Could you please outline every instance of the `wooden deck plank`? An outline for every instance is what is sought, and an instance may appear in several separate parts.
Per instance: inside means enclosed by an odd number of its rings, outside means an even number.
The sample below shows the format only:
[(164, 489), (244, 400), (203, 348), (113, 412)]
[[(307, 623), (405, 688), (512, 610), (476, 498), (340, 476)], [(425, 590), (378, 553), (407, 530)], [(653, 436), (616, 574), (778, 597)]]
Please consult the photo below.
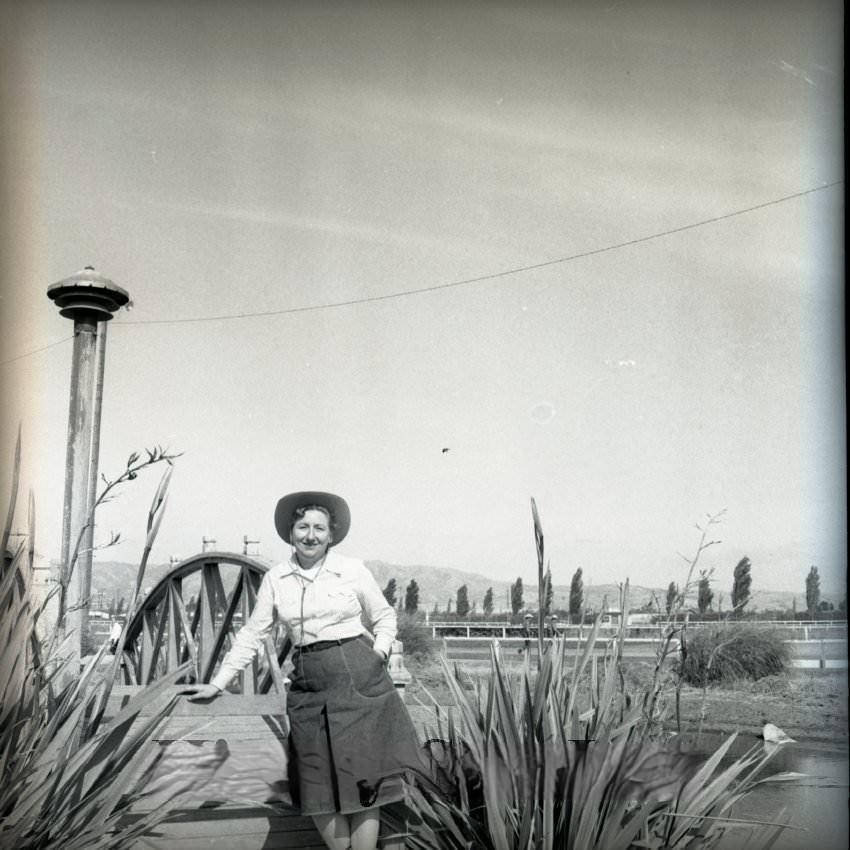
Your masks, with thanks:
[[(310, 818), (293, 814), (279, 814), (270, 808), (245, 808), (229, 804), (214, 808), (179, 812), (133, 844), (129, 850), (177, 850), (199, 848), (221, 848), (225, 850), (327, 850)], [(401, 850), (405, 846), (401, 840), (391, 841), (382, 837), (382, 846), (390, 850)]]
[[(181, 831), (181, 826), (186, 826), (185, 832), (189, 834), (201, 818), (215, 828), (217, 822), (242, 823), (247, 824), (252, 821), (261, 820), (271, 831), (280, 832), (304, 830), (312, 827), (312, 820), (307, 816), (290, 812), (278, 806), (247, 806), (230, 802), (216, 804), (207, 804), (200, 808), (179, 809), (169, 817), (168, 823), (174, 827), (176, 835)], [(128, 820), (132, 820), (139, 815), (131, 815)]]
[[(133, 850), (151, 850), (179, 850), (183, 848), (220, 848), (228, 850), (311, 850), (315, 848), (326, 850), (310, 819), (296, 814), (278, 813), (270, 807), (242, 807), (231, 804), (224, 804), (217, 807), (178, 811), (131, 846)], [(131, 816), (126, 819), (130, 822), (135, 818)]]
[[(209, 717), (169, 717), (155, 736), (156, 740), (174, 740), (179, 738), (190, 740), (215, 740), (219, 738), (232, 736), (236, 740), (264, 739), (270, 736), (278, 740), (286, 740), (285, 729), (271, 719), (265, 724), (261, 718), (255, 719), (229, 716)], [(140, 718), (135, 722), (140, 725), (146, 722), (144, 718)]]
[(235, 833), (237, 834), (215, 833), (187, 836), (173, 836), (166, 832), (156, 835), (144, 835), (131, 845), (131, 850), (220, 850), (277, 850), (328, 850), (316, 829), (302, 833), (271, 834), (266, 831)]
[(213, 817), (208, 813), (212, 810), (203, 810), (205, 816), (199, 819), (198, 812), (191, 813), (193, 817), (170, 818), (166, 824), (156, 828), (154, 832), (167, 831), (168, 835), (175, 838), (195, 836), (204, 833), (223, 835), (240, 834), (297, 834), (313, 831), (312, 820), (297, 815), (281, 816), (265, 812), (261, 809), (230, 809), (221, 813), (220, 817)]
[[(178, 699), (172, 709), (172, 716), (188, 716), (205, 717), (223, 715), (239, 716), (262, 715), (282, 715), (286, 712), (284, 698), (277, 694), (260, 694), (249, 696), (226, 693), (213, 700), (198, 702), (193, 702), (184, 697)], [(111, 693), (106, 714), (110, 717), (115, 715), (140, 690), (140, 686), (128, 685), (114, 685)], [(161, 699), (153, 701), (142, 709), (140, 716), (149, 716), (159, 711), (173, 694), (178, 693), (186, 687), (177, 685), (165, 691)]]

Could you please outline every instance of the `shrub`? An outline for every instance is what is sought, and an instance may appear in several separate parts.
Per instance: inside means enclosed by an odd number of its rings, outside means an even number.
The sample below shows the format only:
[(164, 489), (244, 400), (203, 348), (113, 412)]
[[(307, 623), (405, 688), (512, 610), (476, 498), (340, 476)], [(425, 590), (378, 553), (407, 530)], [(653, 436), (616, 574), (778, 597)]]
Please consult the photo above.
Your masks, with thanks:
[(425, 626), (417, 615), (404, 612), (398, 614), (398, 638), (403, 644), (405, 657), (412, 657), (419, 661), (426, 661), (435, 653), (435, 642), (432, 638), (430, 630)]
[(760, 629), (743, 624), (723, 624), (691, 630), (686, 640), (684, 658), (680, 666), (680, 673), (686, 683), (699, 687), (709, 684), (727, 684), (743, 679), (758, 680), (764, 677), (781, 673), (787, 668), (790, 652), (777, 631)]

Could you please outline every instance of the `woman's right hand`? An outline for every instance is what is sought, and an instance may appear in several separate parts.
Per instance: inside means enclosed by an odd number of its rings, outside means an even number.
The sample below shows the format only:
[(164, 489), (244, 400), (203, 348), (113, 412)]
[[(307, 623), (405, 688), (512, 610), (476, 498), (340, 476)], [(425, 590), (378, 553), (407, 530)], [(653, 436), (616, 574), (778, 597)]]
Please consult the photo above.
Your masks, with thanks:
[(179, 692), (182, 695), (186, 695), (190, 701), (197, 701), (211, 699), (216, 697), (223, 692), (221, 689), (210, 683), (203, 683), (186, 687)]

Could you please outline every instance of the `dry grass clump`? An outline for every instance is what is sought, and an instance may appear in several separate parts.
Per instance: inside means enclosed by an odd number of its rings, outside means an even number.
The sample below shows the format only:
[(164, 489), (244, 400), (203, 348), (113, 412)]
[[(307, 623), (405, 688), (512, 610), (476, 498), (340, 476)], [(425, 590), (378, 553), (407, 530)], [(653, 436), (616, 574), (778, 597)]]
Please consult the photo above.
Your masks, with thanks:
[(705, 627), (691, 631), (680, 665), (680, 672), (684, 681), (692, 686), (702, 687), (708, 684), (731, 684), (742, 679), (755, 681), (785, 672), (789, 661), (789, 651), (778, 632), (760, 629), (744, 624), (728, 624), (712, 627)]

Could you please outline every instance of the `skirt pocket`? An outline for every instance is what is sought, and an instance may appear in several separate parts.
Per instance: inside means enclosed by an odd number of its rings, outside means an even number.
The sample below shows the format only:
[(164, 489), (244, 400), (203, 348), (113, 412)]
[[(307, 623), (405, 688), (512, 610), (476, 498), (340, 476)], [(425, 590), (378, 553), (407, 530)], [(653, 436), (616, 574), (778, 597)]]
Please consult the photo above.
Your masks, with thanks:
[(394, 686), (387, 672), (383, 657), (373, 649), (366, 641), (356, 640), (342, 646), (343, 658), (349, 672), (352, 689), (359, 695), (368, 699), (378, 698), (394, 692)]

